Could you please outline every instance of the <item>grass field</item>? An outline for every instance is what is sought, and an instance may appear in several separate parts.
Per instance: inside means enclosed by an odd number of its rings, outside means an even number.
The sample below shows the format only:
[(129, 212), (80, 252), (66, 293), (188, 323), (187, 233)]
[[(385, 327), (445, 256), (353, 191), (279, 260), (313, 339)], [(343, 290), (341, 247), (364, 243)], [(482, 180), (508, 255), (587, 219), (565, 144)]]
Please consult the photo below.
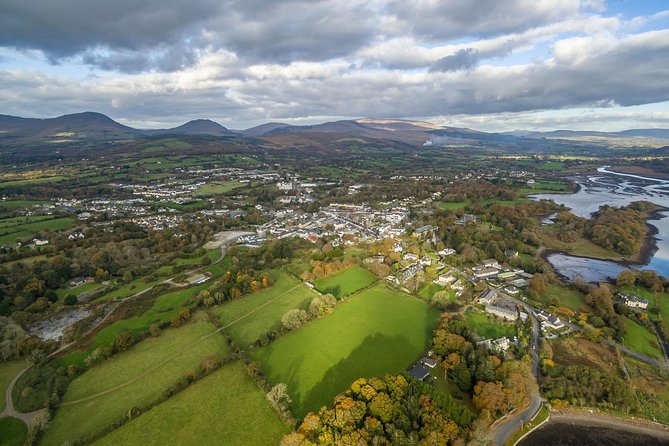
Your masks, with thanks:
[(516, 333), (515, 326), (509, 323), (497, 322), (487, 315), (476, 311), (469, 310), (464, 313), (468, 326), (479, 335), (488, 339), (496, 339), (502, 337), (507, 337), (514, 336)]
[(214, 182), (206, 184), (197, 189), (194, 194), (196, 196), (208, 196), (225, 193), (240, 187), (244, 186), (244, 184), (237, 181), (227, 181), (223, 182)]
[(0, 418), (0, 446), (23, 446), (28, 434), (28, 429), (25, 423), (19, 419), (11, 417)]
[[(432, 282), (427, 283), (420, 287), (417, 294), (429, 302), (432, 298), (432, 297), (436, 292), (441, 291), (445, 289), (445, 287)], [(451, 291), (450, 293), (451, 302), (455, 301), (455, 293)]]
[(37, 184), (52, 182), (61, 181), (68, 177), (62, 176), (51, 176), (53, 177), (48, 177), (29, 179), (18, 180), (2, 182), (0, 184), (0, 188), (3, 188), (13, 186), (21, 186)]
[(569, 243), (558, 240), (555, 236), (555, 229), (550, 226), (545, 226), (539, 234), (546, 248), (562, 251), (579, 256), (583, 256), (607, 260), (621, 260), (623, 257), (618, 253), (599, 246), (584, 238), (581, 238), (574, 242)]
[(0, 362), (0, 413), (5, 407), (5, 395), (7, 388), (16, 375), (29, 364), (25, 361), (9, 361), (7, 362)]
[(627, 319), (627, 330), (624, 339), (625, 346), (640, 353), (656, 358), (661, 359), (663, 355), (656, 336), (641, 325), (631, 319)]
[(171, 444), (178, 445), (200, 445), (255, 446), (276, 445), (289, 430), (281, 421), (268, 403), (264, 395), (247, 374), (241, 362), (235, 362), (224, 367), (160, 405), (98, 441), (95, 445), (126, 445), (130, 446), (161, 445)]
[(75, 220), (68, 217), (61, 218), (54, 218), (20, 224), (10, 224), (6, 227), (0, 227), (0, 245), (15, 242), (17, 239), (24, 240), (34, 236), (37, 232), (48, 229), (53, 231), (65, 229), (75, 225)]
[(295, 279), (282, 272), (273, 271), (270, 275), (273, 284), (269, 288), (256, 292), (237, 300), (223, 304), (212, 311), (221, 318), (221, 324), (226, 327), (225, 332), (244, 348), (256, 341), (262, 334), (279, 329), (281, 325), (281, 318), (289, 310), (297, 308), (306, 309), (312, 299), (316, 297), (316, 293), (310, 290)]
[(357, 378), (401, 372), (424, 352), (429, 343), (432, 332), (440, 313), (421, 301), (398, 292), (382, 283), (359, 294), (338, 306), (332, 314), (316, 320), (297, 330), (280, 338), (268, 346), (252, 354), (254, 358), (260, 361), (271, 383), (286, 383), (293, 402), (291, 408), (296, 417), (303, 417), (308, 411), (317, 410), (323, 405), (329, 405), (336, 394), (344, 390)]
[(0, 208), (11, 209), (30, 206), (51, 203), (44, 200), (2, 200), (0, 203)]
[[(196, 370), (204, 357), (210, 354), (220, 359), (230, 353), (225, 337), (219, 334), (204, 338), (215, 330), (214, 326), (208, 323), (200, 322), (188, 324), (180, 328), (167, 330), (158, 338), (148, 338), (126, 352), (119, 354), (89, 370), (72, 382), (63, 398), (63, 405), (58, 408), (54, 419), (42, 443), (46, 445), (59, 445), (68, 440), (87, 437), (106, 426), (118, 420), (132, 407), (142, 407), (158, 399), (165, 388), (181, 379), (188, 370)], [(93, 399), (81, 401), (80, 400), (97, 395)], [(110, 393), (98, 395), (106, 390)]]
[(553, 298), (557, 297), (560, 300), (561, 306), (568, 308), (576, 312), (588, 311), (589, 308), (585, 302), (585, 296), (579, 291), (557, 284), (549, 284), (544, 295), (540, 298), (545, 304), (550, 304)]
[(339, 299), (353, 293), (374, 283), (378, 279), (374, 274), (359, 266), (353, 266), (344, 270), (320, 280), (314, 283), (317, 289), (323, 293), (330, 293)]

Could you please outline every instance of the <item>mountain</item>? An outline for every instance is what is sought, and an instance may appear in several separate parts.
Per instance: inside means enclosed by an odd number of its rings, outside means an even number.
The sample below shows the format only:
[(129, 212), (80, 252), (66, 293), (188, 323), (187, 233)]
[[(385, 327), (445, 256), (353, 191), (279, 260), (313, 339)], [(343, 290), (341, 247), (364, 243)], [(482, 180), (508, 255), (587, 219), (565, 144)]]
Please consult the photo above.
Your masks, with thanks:
[(256, 137), (263, 136), (267, 134), (272, 131), (282, 128), (287, 128), (292, 126), (288, 124), (275, 122), (270, 122), (254, 127), (236, 132), (240, 134), (249, 137)]
[(665, 139), (669, 140), (669, 129), (653, 128), (647, 129), (632, 129), (616, 132), (586, 131), (564, 130), (558, 130), (543, 132), (517, 130), (517, 131), (501, 133), (504, 135), (531, 138), (612, 138), (642, 138)]
[(49, 139), (57, 141), (78, 139), (95, 140), (110, 140), (131, 139), (139, 135), (141, 131), (132, 128), (121, 124), (102, 114), (93, 112), (84, 112), (75, 114), (66, 115), (55, 118), (43, 119), (22, 118), (4, 115), (0, 115), (0, 136), (7, 138), (26, 138), (30, 140)]
[(153, 135), (200, 135), (223, 136), (233, 136), (236, 134), (225, 127), (209, 119), (196, 119), (188, 122), (180, 126), (171, 129), (151, 130), (144, 131), (147, 133)]
[(234, 136), (236, 134), (223, 126), (211, 120), (201, 119), (191, 121), (175, 128), (155, 130), (142, 130), (123, 125), (102, 114), (93, 112), (80, 113), (65, 115), (55, 118), (42, 119), (24, 118), (0, 114), (0, 138), (5, 141), (10, 140), (15, 140), (31, 142), (42, 141), (60, 142), (81, 141), (113, 141), (130, 140), (147, 136), (178, 135)]

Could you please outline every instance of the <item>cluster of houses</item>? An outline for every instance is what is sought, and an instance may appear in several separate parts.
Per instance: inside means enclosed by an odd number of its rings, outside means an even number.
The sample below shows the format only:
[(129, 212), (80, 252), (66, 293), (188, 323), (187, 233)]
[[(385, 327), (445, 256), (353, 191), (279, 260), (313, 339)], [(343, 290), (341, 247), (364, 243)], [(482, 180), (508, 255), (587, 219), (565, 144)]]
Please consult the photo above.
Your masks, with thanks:
[(638, 296), (631, 294), (622, 293), (618, 293), (618, 298), (619, 296), (621, 302), (627, 307), (633, 310), (637, 310), (646, 311), (649, 303), (648, 299), (642, 298)]

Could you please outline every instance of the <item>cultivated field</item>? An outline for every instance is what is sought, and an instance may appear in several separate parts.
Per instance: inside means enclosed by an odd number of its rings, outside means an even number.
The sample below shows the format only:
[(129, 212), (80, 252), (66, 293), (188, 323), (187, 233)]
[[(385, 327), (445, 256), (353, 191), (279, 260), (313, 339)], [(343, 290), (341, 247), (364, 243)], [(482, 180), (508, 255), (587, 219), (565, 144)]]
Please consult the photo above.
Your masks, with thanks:
[(332, 294), (339, 299), (353, 293), (374, 283), (378, 279), (375, 275), (360, 266), (354, 266), (315, 282), (314, 284), (319, 291)]
[(262, 392), (249, 377), (241, 362), (236, 362), (226, 366), (163, 403), (150, 411), (98, 441), (95, 445), (163, 445), (167, 444), (190, 445), (262, 446), (278, 444), (283, 436), (289, 431), (270, 406)]
[(401, 372), (424, 352), (429, 343), (439, 312), (421, 301), (398, 292), (382, 283), (359, 294), (337, 307), (333, 313), (310, 323), (300, 329), (281, 338), (253, 354), (254, 358), (260, 361), (271, 383), (286, 383), (293, 401), (292, 409), (297, 418), (332, 402), (334, 396), (348, 387), (352, 381), (360, 377), (368, 377)]
[(317, 294), (296, 280), (284, 273), (275, 271), (269, 275), (273, 283), (268, 289), (261, 290), (234, 301), (223, 304), (213, 310), (221, 319), (221, 324), (225, 327), (225, 331), (243, 348), (253, 343), (263, 334), (281, 328), (281, 317), (289, 310), (297, 308), (307, 308), (310, 302)]
[(180, 380), (187, 371), (196, 370), (204, 356), (211, 355), (217, 358), (222, 358), (229, 354), (229, 347), (224, 337), (217, 333), (207, 336), (215, 331), (215, 327), (208, 323), (201, 322), (188, 324), (178, 329), (168, 329), (158, 338), (148, 338), (126, 352), (117, 355), (86, 372), (71, 383), (43, 441), (44, 445), (59, 445), (68, 440), (88, 437), (108, 425), (117, 421), (133, 407), (146, 406), (159, 398), (164, 389)]

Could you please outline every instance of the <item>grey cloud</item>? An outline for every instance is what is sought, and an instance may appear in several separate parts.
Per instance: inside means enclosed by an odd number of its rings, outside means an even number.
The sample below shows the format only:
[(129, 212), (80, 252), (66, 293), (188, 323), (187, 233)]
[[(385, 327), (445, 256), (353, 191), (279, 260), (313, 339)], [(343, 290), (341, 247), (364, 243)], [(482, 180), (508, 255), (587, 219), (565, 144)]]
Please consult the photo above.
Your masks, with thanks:
[(477, 65), (479, 61), (479, 53), (475, 50), (471, 48), (462, 49), (455, 53), (455, 54), (444, 57), (437, 61), (434, 65), (430, 67), (430, 72), (446, 72), (471, 69)]
[(391, 0), (388, 9), (408, 31), (415, 35), (434, 39), (455, 38), (468, 35), (489, 36), (517, 32), (566, 18), (579, 12), (581, 4), (578, 0), (561, 1), (539, 0), (534, 1), (516, 0), (444, 0), (429, 2), (416, 2), (401, 0)]

